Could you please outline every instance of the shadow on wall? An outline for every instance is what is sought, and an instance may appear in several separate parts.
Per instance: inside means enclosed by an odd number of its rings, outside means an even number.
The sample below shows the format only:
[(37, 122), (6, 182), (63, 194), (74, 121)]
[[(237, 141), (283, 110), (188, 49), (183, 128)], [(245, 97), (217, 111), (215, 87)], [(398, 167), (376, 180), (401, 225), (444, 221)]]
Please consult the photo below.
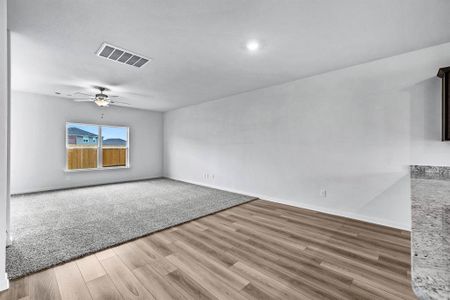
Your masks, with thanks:
[[(410, 156), (410, 164), (450, 165), (450, 144), (441, 142), (441, 80), (436, 77), (431, 77), (403, 90), (410, 96), (409, 108)], [(358, 214), (375, 217), (381, 214), (387, 219), (395, 219), (395, 214), (392, 212), (408, 209), (407, 215), (411, 216), (410, 193), (410, 179), (409, 170), (406, 165), (403, 173), (392, 174), (395, 178), (387, 174), (383, 175), (387, 178), (392, 177), (389, 184), (385, 183), (379, 188), (380, 193), (374, 196), (372, 200), (364, 204), (355, 211)], [(390, 210), (383, 210), (378, 208), (390, 207)]]
[[(450, 142), (441, 142), (441, 80), (436, 77), (431, 77), (400, 91), (409, 95), (409, 108), (409, 138), (410, 164), (437, 165), (450, 165)], [(405, 166), (404, 172), (373, 174), (364, 175), (360, 178), (351, 179), (352, 181), (361, 182), (361, 186), (365, 190), (358, 190), (357, 185), (348, 189), (355, 193), (359, 199), (371, 199), (366, 202), (362, 201), (360, 207), (353, 210), (356, 215), (363, 215), (375, 220), (381, 216), (387, 220), (399, 220), (399, 211), (402, 211), (401, 215), (406, 218), (402, 224), (410, 224), (411, 209), (410, 200), (410, 183), (409, 166)], [(346, 194), (345, 182), (342, 182), (339, 193)], [(387, 206), (391, 210), (386, 210)]]
[[(396, 216), (398, 219), (399, 211), (402, 211), (402, 215), (406, 218), (402, 223), (396, 224), (402, 227), (406, 224), (411, 224), (410, 186), (410, 177), (409, 172), (405, 166), (405, 173), (401, 174), (396, 173), (394, 174), (380, 174), (379, 176), (384, 178), (391, 177), (391, 184), (384, 184), (382, 191), (366, 203), (356, 210), (357, 213), (369, 217), (376, 218), (383, 214), (385, 219), (392, 220), (396, 220)], [(386, 211), (386, 207), (391, 208)]]
[(438, 77), (427, 79), (411, 87), (409, 90), (411, 98), (410, 106), (411, 120), (410, 118), (411, 136), (411, 140), (429, 141), (433, 141), (435, 142), (440, 141), (441, 135), (441, 81)]
[(410, 150), (411, 164), (428, 165), (450, 165), (450, 142), (441, 142), (441, 80), (436, 77), (432, 77), (412, 86), (408, 91), (410, 95)]
[(330, 195), (329, 198), (316, 199), (318, 207), (313, 207), (311, 201), (308, 208), (326, 211), (372, 222), (379, 223), (400, 228), (409, 229), (411, 224), (410, 195), (410, 180), (408, 167), (405, 165), (400, 172), (363, 172), (356, 174), (338, 175), (327, 178), (327, 184)]
[[(422, 81), (404, 90), (409, 95), (410, 99), (409, 107), (410, 113), (409, 124), (410, 130), (410, 164), (439, 165), (450, 165), (450, 143), (441, 142), (441, 81), (436, 76)], [(388, 174), (373, 175), (364, 179), (368, 186), (374, 188), (367, 191), (370, 197), (370, 190), (377, 191), (381, 191), (370, 200), (357, 209), (354, 209), (355, 213), (374, 218), (384, 215), (385, 219), (394, 219), (399, 210), (403, 210), (407, 209), (407, 215), (411, 216), (410, 193), (410, 180), (409, 169), (405, 165), (405, 172)], [(390, 210), (385, 210), (386, 207), (390, 207)], [(389, 183), (385, 181), (389, 179)]]

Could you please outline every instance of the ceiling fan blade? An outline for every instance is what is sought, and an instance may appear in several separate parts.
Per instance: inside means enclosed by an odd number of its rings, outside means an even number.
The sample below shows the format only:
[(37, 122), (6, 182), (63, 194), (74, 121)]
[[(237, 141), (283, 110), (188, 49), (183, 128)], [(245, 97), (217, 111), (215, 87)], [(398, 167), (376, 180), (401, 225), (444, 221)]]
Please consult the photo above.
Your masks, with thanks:
[(82, 95), (92, 97), (94, 97), (94, 95), (89, 94), (81, 92), (76, 92), (72, 94), (75, 95)]
[(92, 102), (95, 100), (93, 99), (73, 99), (74, 102)]
[(114, 105), (116, 104), (127, 105), (131, 105), (129, 103), (118, 101), (112, 101), (109, 103)]
[(116, 95), (108, 95), (109, 98), (117, 98), (120, 96)]

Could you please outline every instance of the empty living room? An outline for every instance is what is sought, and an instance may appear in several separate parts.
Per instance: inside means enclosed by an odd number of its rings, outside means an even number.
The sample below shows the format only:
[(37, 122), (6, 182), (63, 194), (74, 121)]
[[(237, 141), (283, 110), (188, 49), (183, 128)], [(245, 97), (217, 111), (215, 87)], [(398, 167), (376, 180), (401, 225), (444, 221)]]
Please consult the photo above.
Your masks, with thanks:
[(126, 1), (0, 0), (0, 300), (207, 299), (342, 299), (450, 299), (450, 1), (446, 0), (244, 0), (142, 0)]

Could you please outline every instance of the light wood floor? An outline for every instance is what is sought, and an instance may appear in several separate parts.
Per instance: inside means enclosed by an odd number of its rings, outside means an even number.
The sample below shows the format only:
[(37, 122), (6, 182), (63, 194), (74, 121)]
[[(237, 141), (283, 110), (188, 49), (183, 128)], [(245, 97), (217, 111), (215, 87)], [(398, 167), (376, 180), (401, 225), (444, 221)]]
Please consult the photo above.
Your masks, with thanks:
[(9, 290), (0, 294), (0, 300), (11, 299), (192, 299), (415, 299), (410, 286), (410, 236), (409, 232), (260, 200), (256, 200), (122, 245), (12, 282)]

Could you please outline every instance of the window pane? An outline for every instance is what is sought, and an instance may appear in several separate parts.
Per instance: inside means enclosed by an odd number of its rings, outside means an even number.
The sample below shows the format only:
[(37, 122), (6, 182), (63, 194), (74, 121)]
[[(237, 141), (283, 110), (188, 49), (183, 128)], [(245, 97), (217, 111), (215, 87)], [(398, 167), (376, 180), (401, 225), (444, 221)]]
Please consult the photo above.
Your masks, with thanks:
[(78, 169), (84, 169), (97, 168), (97, 148), (67, 148), (67, 166), (69, 170)]
[(69, 147), (97, 147), (98, 143), (98, 133), (99, 129), (98, 126), (92, 125), (87, 125), (71, 123), (67, 123), (67, 143)]
[(128, 127), (102, 127), (102, 147), (103, 167), (110, 167), (127, 166), (128, 146)]
[(98, 135), (99, 127), (94, 125), (87, 125), (71, 123), (68, 123), (66, 127), (67, 151), (67, 168), (71, 170), (74, 169), (78, 169), (97, 168)]

